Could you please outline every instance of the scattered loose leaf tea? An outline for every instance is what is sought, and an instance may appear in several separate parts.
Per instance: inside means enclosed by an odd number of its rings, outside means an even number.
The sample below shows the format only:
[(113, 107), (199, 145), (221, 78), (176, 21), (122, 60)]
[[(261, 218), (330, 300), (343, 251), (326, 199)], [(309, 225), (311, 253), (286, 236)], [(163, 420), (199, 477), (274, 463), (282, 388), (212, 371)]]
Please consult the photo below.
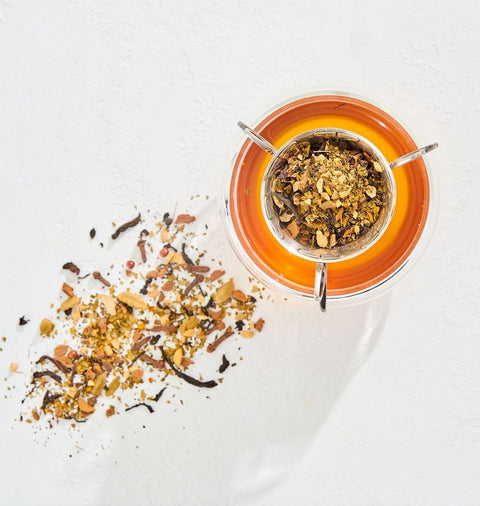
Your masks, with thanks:
[(136, 217), (120, 226), (112, 235), (112, 239), (117, 239), (120, 234), (124, 232), (129, 228), (131, 228), (137, 225), (141, 220), (141, 213), (139, 213)]
[[(50, 421), (71, 420), (80, 423), (101, 413), (108, 417), (142, 406), (153, 413), (153, 407), (146, 400), (158, 402), (170, 381), (182, 385), (186, 383), (198, 388), (214, 388), (221, 382), (221, 378), (204, 380), (198, 370), (188, 374), (184, 371), (198, 366), (197, 353), (214, 353), (219, 345), (236, 334), (243, 337), (245, 331), (251, 336), (262, 330), (263, 320), (254, 317), (257, 299), (235, 286), (233, 278), (222, 283), (225, 271), (207, 263), (205, 253), (191, 245), (192, 231), (188, 229), (197, 219), (191, 214), (179, 214), (174, 223), (167, 212), (162, 222), (156, 224), (157, 230), (142, 230), (137, 243), (143, 262), (133, 270), (126, 270), (124, 261), (118, 266), (122, 277), (118, 282), (110, 270), (108, 281), (96, 270), (91, 276), (102, 283), (89, 283), (77, 276), (74, 287), (64, 282), (61, 286), (62, 300), (56, 305), (58, 322), (45, 317), (40, 324), (40, 334), (53, 338), (51, 352), (40, 354), (36, 361), (32, 379), (33, 386), (26, 398), (40, 401), (28, 411), (36, 422), (46, 416)], [(140, 215), (119, 227), (112, 237), (116, 238), (122, 232), (140, 222)], [(63, 266), (78, 275), (80, 269), (70, 262)], [(223, 373), (230, 363), (223, 355), (222, 364), (217, 372)], [(152, 384), (153, 392), (146, 393), (148, 384)], [(134, 398), (126, 401), (127, 390)]]
[(224, 354), (222, 357), (222, 363), (219, 368), (219, 373), (223, 374), (228, 367), (230, 366), (230, 362), (229, 361)]
[(80, 272), (80, 269), (72, 262), (68, 262), (64, 264), (62, 268), (66, 270), (69, 270), (75, 274), (77, 274), (77, 276)]
[(147, 403), (142, 402), (133, 405), (125, 409), (126, 412), (132, 409), (142, 406), (146, 408), (147, 408), (150, 413), (153, 413), (154, 411), (153, 407), (147, 404)]
[(30, 320), (25, 318), (25, 316), (21, 316), (19, 319), (19, 325), (22, 326), (27, 325)]

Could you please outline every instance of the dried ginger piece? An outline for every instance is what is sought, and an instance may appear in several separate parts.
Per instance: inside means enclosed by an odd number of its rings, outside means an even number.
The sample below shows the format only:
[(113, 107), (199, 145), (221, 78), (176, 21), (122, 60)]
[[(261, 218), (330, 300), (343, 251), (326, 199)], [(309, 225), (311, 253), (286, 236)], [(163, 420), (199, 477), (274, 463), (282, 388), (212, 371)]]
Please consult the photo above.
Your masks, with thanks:
[(117, 296), (120, 301), (133, 308), (138, 309), (147, 309), (147, 305), (142, 297), (136, 294), (127, 291), (121, 293)]
[(50, 336), (54, 329), (54, 325), (52, 321), (46, 318), (41, 321), (40, 326), (40, 332), (41, 334), (46, 336)]

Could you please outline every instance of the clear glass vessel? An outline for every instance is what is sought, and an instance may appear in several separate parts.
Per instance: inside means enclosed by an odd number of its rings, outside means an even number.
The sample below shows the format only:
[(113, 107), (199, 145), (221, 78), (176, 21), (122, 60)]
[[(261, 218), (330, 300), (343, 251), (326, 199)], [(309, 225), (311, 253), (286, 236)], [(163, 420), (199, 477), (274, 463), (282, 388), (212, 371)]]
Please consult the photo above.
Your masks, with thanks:
[[(421, 255), (429, 240), (436, 219), (438, 204), (435, 194), (434, 176), (426, 158), (420, 158), (394, 170), (397, 204), (384, 232), (369, 249), (354, 258), (337, 261), (329, 266), (327, 289), (328, 304), (360, 302), (379, 295), (390, 289)], [(250, 140), (244, 140), (234, 157), (226, 178), (223, 199), (223, 214), (227, 233), (234, 250), (241, 261), (256, 278), (286, 295), (313, 299), (315, 290), (315, 264), (299, 257), (280, 244), (265, 217), (262, 189), (265, 173), (272, 158)], [(383, 109), (362, 98), (345, 93), (330, 92), (297, 97), (277, 106), (265, 114), (252, 128), (274, 145), (285, 146), (291, 139), (308, 131), (325, 128), (347, 130), (359, 135), (378, 148), (385, 159), (393, 160), (419, 148), (411, 135), (400, 122)]]

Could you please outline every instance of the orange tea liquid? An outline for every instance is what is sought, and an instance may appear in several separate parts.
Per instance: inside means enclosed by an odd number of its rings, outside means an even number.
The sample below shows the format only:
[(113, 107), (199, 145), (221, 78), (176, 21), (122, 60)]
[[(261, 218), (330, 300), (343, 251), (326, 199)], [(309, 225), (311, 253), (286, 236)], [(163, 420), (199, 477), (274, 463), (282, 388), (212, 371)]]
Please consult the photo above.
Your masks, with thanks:
[[(328, 296), (336, 296), (352, 294), (366, 290), (385, 280), (400, 268), (408, 258), (420, 237), (428, 214), (429, 196), (429, 185), (428, 176), (423, 160), (417, 160), (394, 170), (397, 192), (396, 208), (391, 223), (377, 243), (364, 253), (350, 260), (328, 264)], [(302, 259), (290, 253), (279, 244), (268, 228), (261, 209), (261, 188), (262, 178), (271, 157), (250, 141), (246, 141), (234, 163), (230, 188), (229, 202), (231, 219), (236, 235), (249, 258), (265, 275), (280, 282), (284, 286), (305, 294), (312, 294), (315, 275), (315, 262)], [(418, 148), (400, 124), (383, 111), (368, 103), (351, 97), (331, 96), (306, 97), (280, 108), (256, 126), (255, 130), (279, 148), (295, 136), (309, 130), (325, 127), (346, 129), (359, 134), (371, 141), (384, 155), (389, 162)]]

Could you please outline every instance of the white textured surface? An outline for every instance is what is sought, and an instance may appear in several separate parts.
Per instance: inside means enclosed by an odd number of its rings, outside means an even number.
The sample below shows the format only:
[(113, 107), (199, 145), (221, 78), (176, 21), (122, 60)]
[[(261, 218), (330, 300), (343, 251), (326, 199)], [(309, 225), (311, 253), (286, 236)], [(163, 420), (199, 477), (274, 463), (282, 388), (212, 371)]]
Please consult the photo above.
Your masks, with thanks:
[[(115, 504), (250, 505), (478, 505), (480, 501), (480, 310), (478, 118), (480, 110), (480, 28), (477, 1), (331, 2), (242, 1), (42, 2), (0, 0), (0, 206), (3, 234), (1, 258), (0, 333), (9, 338), (0, 357), (1, 391), (17, 382), (17, 389), (1, 405), (0, 503), (5, 504)], [(163, 212), (194, 193), (216, 193), (240, 136), (235, 123), (240, 118), (247, 122), (286, 97), (315, 89), (351, 90), (369, 96), (400, 114), (422, 143), (438, 141), (441, 147), (429, 157), (438, 174), (442, 199), (438, 227), (427, 252), (389, 297), (367, 307), (332, 311), (323, 318), (313, 307), (272, 298), (261, 307), (269, 321), (263, 336), (244, 345), (244, 361), (211, 397), (191, 395), (182, 409), (93, 421), (76, 434), (84, 451), (74, 449), (72, 435), (59, 429), (44, 446), (45, 432), (34, 435), (31, 426), (13, 423), (23, 391), (20, 374), (4, 382), (10, 360), (28, 369), (27, 353), (34, 337), (33, 326), (16, 327), (17, 317), (26, 312), (37, 323), (58, 296), (60, 266), (74, 251), (84, 263), (110, 263), (107, 253), (89, 247), (85, 238), (92, 224), (105, 236), (112, 221), (130, 217), (135, 206)], [(224, 237), (218, 234), (212, 244), (228, 262), (235, 262)], [(213, 224), (219, 220), (214, 198), (202, 208)], [(233, 269), (241, 281), (247, 277), (240, 265)]]

